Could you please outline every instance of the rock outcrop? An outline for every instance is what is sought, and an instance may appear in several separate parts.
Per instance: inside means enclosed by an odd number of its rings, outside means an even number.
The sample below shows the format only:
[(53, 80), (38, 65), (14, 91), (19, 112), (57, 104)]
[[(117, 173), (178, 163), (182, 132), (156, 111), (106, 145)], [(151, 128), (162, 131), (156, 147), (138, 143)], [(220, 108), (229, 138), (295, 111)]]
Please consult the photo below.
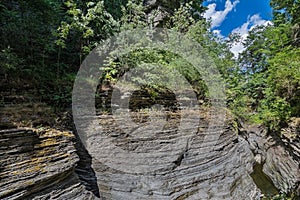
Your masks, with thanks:
[(95, 195), (87, 189), (79, 179), (75, 171), (76, 164), (79, 160), (74, 146), (75, 136), (70, 132), (63, 132), (55, 130), (14, 129), (8, 130), (0, 130), (0, 199), (10, 200), (39, 199), (95, 199)]
[(245, 127), (246, 132), (243, 135), (248, 142), (256, 158), (256, 162), (263, 165), (263, 171), (272, 181), (277, 188), (282, 192), (289, 194), (293, 193), (299, 196), (300, 194), (300, 151), (299, 128), (300, 123), (296, 123), (294, 118), (287, 128), (282, 129), (280, 133), (267, 133), (266, 129), (261, 126), (255, 126)]
[[(124, 200), (139, 199), (211, 199), (260, 199), (260, 192), (249, 175), (252, 171), (253, 161), (253, 156), (245, 140), (237, 135), (229, 119), (224, 126), (211, 126), (204, 110), (200, 115), (200, 121), (196, 122), (199, 113), (180, 114), (184, 118), (188, 116), (189, 120), (182, 125), (179, 116), (152, 116), (150, 112), (147, 116), (139, 116), (148, 119), (136, 127), (128, 125), (129, 118), (118, 117), (111, 115), (101, 115), (85, 128), (90, 128), (86, 133), (84, 142), (93, 160), (92, 166), (96, 173), (101, 199), (120, 199)], [(160, 119), (167, 119), (166, 124), (162, 124)], [(195, 123), (199, 125), (192, 127)], [(196, 126), (197, 130), (193, 131)]]
[(143, 6), (145, 7), (147, 15), (148, 20), (150, 20), (152, 21), (154, 26), (157, 27), (162, 27), (166, 22), (172, 15), (174, 11), (180, 7), (180, 2), (177, 0), (144, 0), (143, 2)]

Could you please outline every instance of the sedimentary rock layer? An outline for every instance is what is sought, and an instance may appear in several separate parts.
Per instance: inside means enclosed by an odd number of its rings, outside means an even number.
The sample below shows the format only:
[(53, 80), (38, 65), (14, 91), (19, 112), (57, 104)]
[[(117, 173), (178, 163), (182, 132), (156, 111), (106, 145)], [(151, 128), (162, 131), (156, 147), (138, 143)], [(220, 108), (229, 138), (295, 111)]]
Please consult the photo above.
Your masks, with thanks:
[(280, 133), (268, 133), (264, 127), (260, 126), (256, 126), (246, 127), (246, 134), (243, 135), (250, 145), (250, 147), (254, 154), (257, 162), (263, 165), (263, 172), (271, 179), (274, 184), (281, 192), (288, 193), (296, 193), (299, 197), (300, 193), (300, 147), (299, 132), (300, 122), (296, 126), (290, 123), (288, 127), (284, 129), (282, 129)]
[(0, 199), (12, 200), (19, 199), (59, 199), (63, 200), (68, 199), (94, 199), (94, 195), (90, 192), (86, 190), (85, 186), (80, 182), (75, 172), (75, 165), (79, 160), (73, 143), (75, 139), (73, 134), (69, 132), (62, 132), (55, 130), (12, 129), (8, 130), (0, 130)]
[[(95, 119), (88, 119), (82, 130), (86, 130), (84, 138), (86, 146), (93, 159), (92, 167), (96, 172), (101, 199), (120, 199), (124, 200), (139, 199), (213, 199), (259, 199), (260, 193), (249, 175), (252, 170), (253, 156), (245, 140), (238, 136), (229, 120), (226, 121), (224, 127), (220, 124), (211, 125), (215, 119), (210, 119), (205, 111), (193, 115), (189, 114), (185, 116), (181, 112), (181, 116), (155, 116), (151, 114), (124, 116), (103, 115)], [(136, 118), (145, 119), (134, 125), (131, 120), (137, 122)], [(182, 119), (188, 119), (185, 123)]]

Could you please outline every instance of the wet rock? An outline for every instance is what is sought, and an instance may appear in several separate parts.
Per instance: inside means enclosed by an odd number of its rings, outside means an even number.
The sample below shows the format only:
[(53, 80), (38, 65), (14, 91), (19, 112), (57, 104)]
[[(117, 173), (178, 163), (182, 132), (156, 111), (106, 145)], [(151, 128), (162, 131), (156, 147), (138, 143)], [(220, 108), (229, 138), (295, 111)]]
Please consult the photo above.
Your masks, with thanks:
[(256, 163), (261, 164), (262, 164), (262, 158), (261, 154), (256, 154), (258, 155), (255, 155), (254, 159)]

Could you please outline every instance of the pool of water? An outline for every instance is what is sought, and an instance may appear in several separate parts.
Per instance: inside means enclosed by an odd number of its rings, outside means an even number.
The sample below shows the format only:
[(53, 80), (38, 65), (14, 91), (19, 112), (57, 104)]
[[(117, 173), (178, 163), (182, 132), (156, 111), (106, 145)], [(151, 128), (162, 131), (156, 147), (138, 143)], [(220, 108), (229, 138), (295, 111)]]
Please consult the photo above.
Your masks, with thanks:
[(261, 191), (264, 196), (267, 197), (275, 196), (275, 195), (279, 194), (279, 190), (276, 188), (271, 180), (263, 171), (263, 165), (261, 164), (255, 164), (253, 168), (254, 171), (250, 174), (250, 175), (257, 186)]

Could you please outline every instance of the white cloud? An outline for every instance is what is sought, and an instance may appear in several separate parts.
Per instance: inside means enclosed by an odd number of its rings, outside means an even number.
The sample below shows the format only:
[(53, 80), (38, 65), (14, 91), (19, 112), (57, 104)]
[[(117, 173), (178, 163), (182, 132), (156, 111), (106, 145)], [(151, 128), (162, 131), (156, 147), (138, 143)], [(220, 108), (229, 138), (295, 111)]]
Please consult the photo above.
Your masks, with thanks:
[(239, 0), (235, 0), (233, 3), (229, 0), (226, 0), (225, 7), (226, 8), (222, 11), (217, 11), (216, 8), (216, 3), (209, 4), (207, 7), (208, 7), (208, 9), (203, 15), (204, 18), (208, 20), (211, 20), (211, 28), (214, 28), (220, 26), (225, 19), (228, 14), (229, 13), (234, 9), (239, 2)]
[(221, 39), (225, 39), (225, 37), (221, 34), (221, 30), (214, 30), (212, 31), (214, 35), (215, 35), (219, 38)]
[(241, 35), (241, 41), (237, 43), (232, 46), (231, 51), (235, 56), (237, 58), (238, 56), (245, 48), (242, 43), (244, 42), (249, 34), (249, 31), (253, 30), (255, 27), (263, 25), (264, 26), (272, 25), (272, 22), (267, 20), (262, 19), (259, 14), (256, 14), (250, 17), (250, 15), (247, 20), (244, 24), (237, 28), (231, 31), (233, 32), (230, 33), (237, 33)]

